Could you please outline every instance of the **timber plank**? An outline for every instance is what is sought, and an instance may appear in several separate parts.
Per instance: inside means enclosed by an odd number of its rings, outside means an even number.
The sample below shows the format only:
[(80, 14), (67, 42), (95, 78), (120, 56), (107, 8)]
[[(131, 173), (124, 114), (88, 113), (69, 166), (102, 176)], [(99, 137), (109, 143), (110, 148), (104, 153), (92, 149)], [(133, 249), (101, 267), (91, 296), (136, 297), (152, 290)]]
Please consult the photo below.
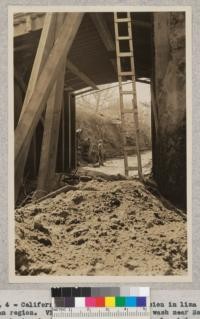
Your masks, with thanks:
[(62, 58), (68, 53), (79, 27), (83, 17), (83, 13), (69, 13), (61, 29), (60, 34), (55, 43), (55, 44), (50, 53), (44, 67), (41, 72), (39, 76), (32, 95), (30, 99), (25, 108), (21, 118), (15, 131), (15, 171), (18, 179), (21, 180), (23, 176), (18, 171), (20, 166), (23, 166), (26, 161), (26, 153), (29, 148), (32, 137), (36, 126), (40, 118), (53, 85), (58, 75), (60, 66), (62, 62)]

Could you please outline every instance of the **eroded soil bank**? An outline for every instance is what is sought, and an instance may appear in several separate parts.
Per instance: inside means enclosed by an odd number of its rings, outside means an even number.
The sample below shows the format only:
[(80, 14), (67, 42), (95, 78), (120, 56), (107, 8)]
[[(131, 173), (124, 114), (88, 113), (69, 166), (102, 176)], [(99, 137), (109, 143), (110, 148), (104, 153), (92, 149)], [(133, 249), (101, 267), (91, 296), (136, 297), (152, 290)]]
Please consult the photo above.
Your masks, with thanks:
[(102, 178), (97, 177), (85, 182), (80, 182), (76, 190), (60, 194), (53, 198), (48, 199), (36, 204), (29, 204), (16, 210), (16, 274), (21, 275), (39, 275), (43, 274), (62, 275), (184, 275), (187, 270), (186, 222), (177, 212), (167, 209), (158, 198), (151, 193), (146, 187), (137, 180), (106, 181)]

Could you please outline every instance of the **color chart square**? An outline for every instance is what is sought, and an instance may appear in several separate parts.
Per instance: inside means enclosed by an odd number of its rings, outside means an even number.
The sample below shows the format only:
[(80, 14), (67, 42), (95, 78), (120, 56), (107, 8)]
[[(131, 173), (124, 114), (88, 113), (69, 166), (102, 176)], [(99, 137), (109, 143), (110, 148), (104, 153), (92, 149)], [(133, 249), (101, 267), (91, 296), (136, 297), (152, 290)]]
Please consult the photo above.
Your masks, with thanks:
[(65, 301), (63, 297), (55, 297), (54, 300), (54, 307), (61, 308), (59, 307), (64, 307), (65, 305)]
[(85, 304), (86, 307), (96, 307), (96, 298), (94, 297), (86, 297)]
[(83, 297), (76, 297), (75, 300), (75, 307), (77, 308), (81, 308), (85, 307), (85, 298)]
[(105, 307), (105, 298), (103, 297), (96, 297), (96, 307)]
[(137, 302), (137, 307), (146, 307), (146, 297), (137, 297), (137, 301), (136, 304)]
[(125, 307), (126, 305), (126, 300), (125, 299), (127, 298), (123, 297), (116, 297), (115, 303), (116, 301), (116, 307)]
[(136, 307), (136, 297), (126, 297), (126, 307)]
[(105, 307), (115, 307), (115, 297), (105, 297)]
[(66, 297), (65, 300), (65, 307), (75, 307), (75, 298), (73, 297)]

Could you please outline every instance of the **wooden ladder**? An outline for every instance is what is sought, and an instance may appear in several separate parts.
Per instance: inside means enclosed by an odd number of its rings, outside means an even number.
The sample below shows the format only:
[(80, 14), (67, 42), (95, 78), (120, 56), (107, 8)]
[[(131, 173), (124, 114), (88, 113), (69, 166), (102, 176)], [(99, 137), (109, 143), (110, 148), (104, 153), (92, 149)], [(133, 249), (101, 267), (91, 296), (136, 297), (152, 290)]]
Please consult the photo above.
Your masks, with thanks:
[[(119, 87), (120, 101), (121, 122), (122, 126), (123, 147), (124, 153), (124, 159), (125, 175), (128, 176), (130, 171), (136, 168), (128, 165), (128, 152), (136, 149), (132, 146), (127, 146), (127, 139), (126, 135), (127, 131), (127, 122), (126, 118), (132, 113), (134, 122), (136, 143), (137, 161), (138, 165), (138, 171), (139, 179), (143, 181), (142, 166), (140, 150), (139, 139), (139, 127), (138, 112), (137, 103), (136, 88), (135, 69), (134, 58), (133, 45), (132, 32), (131, 13), (123, 13), (123, 15), (126, 14), (126, 17), (120, 18), (119, 13), (115, 12), (114, 14), (115, 36), (116, 48), (117, 66)], [(130, 109), (124, 107), (124, 96), (132, 94), (132, 108)], [(132, 86), (131, 90), (123, 90), (123, 81), (128, 79), (126, 78), (131, 78)], [(122, 71), (122, 59), (125, 58), (129, 61), (130, 70)], [(122, 44), (122, 41), (126, 41), (126, 45), (127, 43), (130, 49), (123, 53), (120, 49), (120, 45)], [(123, 23), (126, 34), (119, 34), (119, 25)]]

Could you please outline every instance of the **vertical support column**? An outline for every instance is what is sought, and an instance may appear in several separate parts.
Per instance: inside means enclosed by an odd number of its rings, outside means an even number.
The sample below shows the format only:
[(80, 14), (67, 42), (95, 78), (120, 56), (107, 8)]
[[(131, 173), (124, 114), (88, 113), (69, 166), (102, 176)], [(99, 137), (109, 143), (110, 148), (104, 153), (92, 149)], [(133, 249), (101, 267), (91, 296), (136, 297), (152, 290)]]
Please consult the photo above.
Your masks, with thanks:
[(65, 92), (64, 97), (65, 101), (64, 114), (64, 140), (65, 142), (63, 146), (64, 148), (64, 166), (63, 164), (64, 170), (67, 173), (71, 172), (70, 171), (71, 151), (71, 118), (70, 113), (71, 115), (70, 100), (70, 94), (67, 92)]
[(59, 172), (63, 173), (67, 173), (69, 172), (70, 162), (70, 152), (71, 152), (69, 140), (70, 134), (70, 116), (69, 118), (70, 110), (70, 97), (69, 92), (65, 91), (64, 90), (63, 97), (63, 101), (61, 117), (60, 122), (60, 128), (58, 145), (57, 160), (57, 166), (56, 171)]
[(71, 119), (71, 164), (70, 166), (72, 170), (76, 169), (77, 165), (77, 160), (76, 155), (77, 151), (76, 138), (76, 112), (75, 97), (72, 93), (70, 96), (70, 107), (71, 113), (70, 111)]
[(76, 169), (77, 164), (76, 155), (76, 123), (75, 100), (75, 96), (67, 91), (64, 91), (63, 105), (60, 123), (59, 142), (58, 146), (57, 161), (57, 172), (60, 172), (68, 174), (73, 170)]
[[(36, 197), (38, 198), (42, 196), (47, 192), (52, 190), (53, 186), (53, 181), (55, 174), (58, 141), (59, 131), (60, 119), (62, 104), (64, 85), (65, 71), (65, 67), (66, 61), (64, 56), (56, 82), (50, 95), (48, 99), (45, 117), (44, 129), (39, 171)], [(62, 25), (64, 20), (65, 14), (59, 13), (57, 16), (55, 37), (54, 41), (56, 41), (56, 38), (59, 34), (60, 28)]]

